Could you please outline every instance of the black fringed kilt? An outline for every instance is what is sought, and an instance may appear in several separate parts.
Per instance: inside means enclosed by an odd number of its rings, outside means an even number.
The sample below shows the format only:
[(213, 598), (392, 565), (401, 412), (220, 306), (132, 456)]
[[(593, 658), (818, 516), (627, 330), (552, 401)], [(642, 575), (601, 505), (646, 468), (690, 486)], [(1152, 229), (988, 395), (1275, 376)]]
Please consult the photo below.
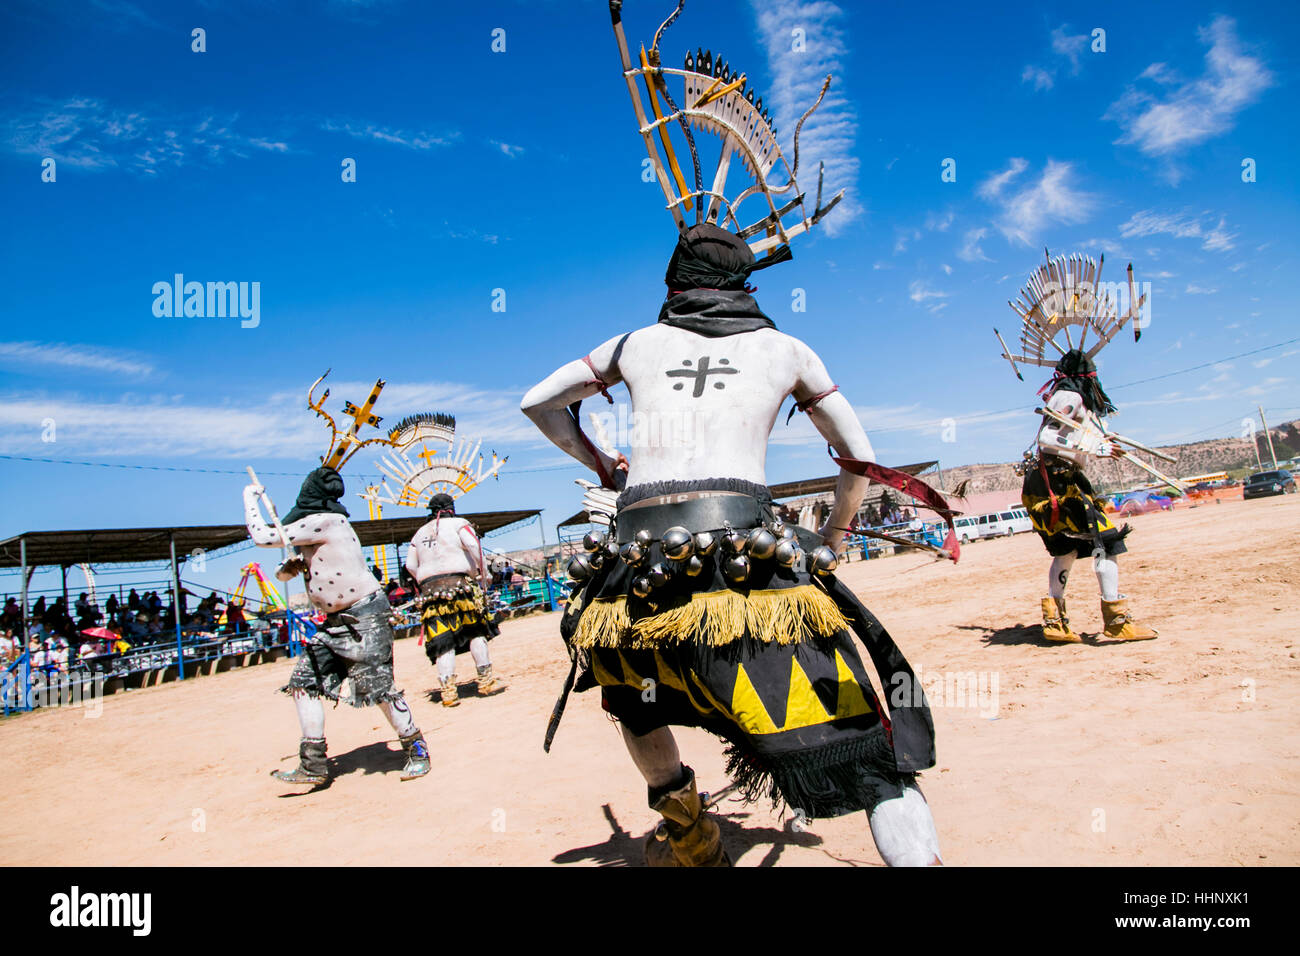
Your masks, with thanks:
[[(344, 677), (351, 680), (352, 694), (348, 701), (355, 706), (365, 706), (402, 699), (402, 692), (395, 687), (392, 647), (391, 607), (382, 590), (376, 592), (344, 611), (328, 615), (309, 642), (282, 691), (292, 695), (305, 694), (311, 697), (324, 697), (337, 702)], [(355, 618), (356, 623), (344, 622), (343, 615)]]
[(1048, 455), (1040, 458), (1037, 464), (1026, 472), (1022, 486), (1022, 502), (1029, 514), (1033, 525), (1051, 556), (1061, 556), (1073, 553), (1079, 558), (1088, 558), (1099, 549), (1107, 556), (1112, 557), (1126, 552), (1125, 538), (1131, 530), (1129, 525), (1117, 530), (1103, 506), (1103, 500), (1097, 497), (1087, 476), (1074, 464), (1058, 457)]
[(499, 634), (499, 629), (490, 619), (485, 596), (477, 581), (465, 573), (434, 576), (420, 583), (420, 592), (423, 602), (421, 617), (424, 633), (422, 640), (428, 657), (435, 662), (438, 657), (450, 650), (459, 654), (467, 651), (472, 640), (480, 637), (489, 641)]
[[(764, 794), (814, 818), (870, 809), (881, 800), (899, 797), (916, 772), (934, 765), (933, 725), (928, 706), (903, 655), (874, 616), (832, 577), (814, 579), (799, 560), (791, 567), (751, 557), (747, 580), (732, 585), (723, 574), (724, 546), (705, 559), (697, 576), (687, 576), (684, 563), (665, 561), (659, 540), (668, 526), (724, 534), (721, 516), (738, 532), (774, 523), (769, 493), (761, 486), (728, 480), (638, 487), (625, 493), (616, 525), (618, 543), (626, 543), (643, 527), (654, 537), (646, 562), (637, 569), (612, 556), (570, 599), (561, 629), (580, 670), (575, 690), (601, 686), (603, 707), (638, 736), (669, 725), (701, 727), (728, 742), (728, 770), (749, 800)], [(633, 594), (633, 580), (661, 563), (673, 576), (644, 599)], [(892, 707), (888, 714), (877, 697), (853, 639), (855, 633), (868, 650)], [(751, 492), (663, 503), (661, 495), (719, 488)], [(817, 536), (797, 528), (799, 543), (808, 551), (822, 543)]]

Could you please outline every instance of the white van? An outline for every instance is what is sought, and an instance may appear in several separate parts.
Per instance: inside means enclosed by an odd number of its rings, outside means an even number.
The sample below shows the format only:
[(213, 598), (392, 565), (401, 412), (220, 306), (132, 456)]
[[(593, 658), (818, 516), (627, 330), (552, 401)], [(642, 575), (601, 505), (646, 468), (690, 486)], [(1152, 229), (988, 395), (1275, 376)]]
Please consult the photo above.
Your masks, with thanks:
[(954, 522), (955, 533), (962, 544), (978, 539), (1002, 536), (1007, 536), (1032, 530), (1032, 523), (1028, 513), (1023, 507), (1015, 507), (1008, 510), (958, 518)]
[(971, 540), (977, 539), (981, 536), (978, 527), (978, 517), (973, 516), (955, 518), (954, 525), (955, 533), (961, 544), (969, 544)]

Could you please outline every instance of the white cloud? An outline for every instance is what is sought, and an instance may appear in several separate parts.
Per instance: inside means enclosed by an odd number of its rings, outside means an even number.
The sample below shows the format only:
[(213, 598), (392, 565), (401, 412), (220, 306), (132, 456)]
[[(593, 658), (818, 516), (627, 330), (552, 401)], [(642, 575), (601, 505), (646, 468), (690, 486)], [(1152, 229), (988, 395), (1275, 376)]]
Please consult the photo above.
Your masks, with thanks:
[(54, 366), (143, 378), (153, 375), (154, 367), (149, 362), (124, 351), (88, 346), (23, 341), (19, 342), (0, 342), (0, 363), (24, 367), (34, 365)]
[(221, 163), (229, 157), (246, 158), (257, 152), (289, 153), (288, 143), (245, 133), (235, 128), (237, 117), (222, 120), (212, 115), (192, 114), (165, 118), (114, 108), (97, 99), (73, 98), (57, 103), (47, 102), (12, 116), (0, 128), (5, 145), (14, 153), (54, 158), (58, 163), (86, 169), (126, 168), (152, 175), (162, 168)]
[(1007, 169), (988, 178), (978, 188), (978, 195), (1001, 207), (1002, 213), (993, 223), (1008, 239), (1030, 244), (1038, 242), (1042, 232), (1051, 224), (1075, 224), (1088, 220), (1096, 206), (1096, 197), (1073, 186), (1073, 164), (1049, 159), (1040, 178), (1014, 189), (1010, 186), (1029, 166), (1024, 159), (1012, 158)]
[(1225, 217), (1220, 217), (1214, 226), (1206, 226), (1200, 218), (1184, 214), (1157, 213), (1152, 210), (1142, 210), (1132, 215), (1120, 228), (1120, 235), (1125, 238), (1141, 237), (1160, 234), (1166, 234), (1179, 238), (1201, 240), (1201, 247), (1208, 251), (1228, 251), (1234, 248), (1237, 235), (1227, 231)]
[(1117, 122), (1123, 131), (1116, 143), (1136, 145), (1144, 154), (1166, 156), (1205, 141), (1232, 128), (1238, 113), (1256, 101), (1265, 89), (1273, 85), (1274, 79), (1262, 60), (1244, 53), (1232, 18), (1220, 16), (1198, 32), (1201, 42), (1209, 46), (1202, 75), (1190, 81), (1176, 82), (1162, 63), (1152, 64), (1140, 76), (1168, 88), (1151, 94), (1130, 86), (1102, 117)]
[(1080, 58), (1088, 44), (1088, 36), (1084, 34), (1072, 35), (1067, 33), (1064, 25), (1051, 30), (1051, 45), (1053, 52), (1059, 56), (1069, 60), (1071, 74), (1078, 74), (1080, 67)]
[(1189, 284), (1184, 291), (1188, 294), (1203, 295), (1209, 295), (1216, 294), (1218, 290), (1214, 288), (1209, 288), (1194, 284)]
[[(813, 104), (828, 73), (836, 77), (817, 111), (806, 122), (801, 133), (798, 177), (810, 200), (815, 197), (818, 163), (825, 162), (826, 199), (845, 188), (845, 197), (821, 224), (832, 235), (862, 214), (862, 207), (855, 194), (859, 171), (855, 150), (858, 114), (845, 92), (844, 74), (849, 51), (845, 32), (842, 27), (843, 11), (830, 0), (803, 2), (796, 0), (751, 0), (761, 43), (766, 52), (771, 83), (767, 91), (760, 90), (783, 139), (782, 147), (792, 164), (794, 160), (790, 139), (802, 114)], [(792, 28), (802, 28), (807, 45), (803, 52), (792, 52)]]
[[(131, 456), (298, 459), (308, 463), (324, 452), (328, 433), (324, 424), (306, 409), (301, 390), (272, 393), (259, 402), (215, 405), (191, 404), (176, 396), (145, 399), (129, 394), (110, 402), (70, 393), (46, 396), (21, 393), (0, 394), (0, 445), (11, 451), (49, 452), (50, 446), (41, 442), (42, 420), (54, 418), (60, 448), (76, 448), (77, 455), (89, 458)], [(414, 411), (451, 411), (457, 416), (457, 434), (484, 439), (484, 445), (508, 453), (511, 446), (544, 447), (546, 441), (517, 409), (522, 389), (485, 390), (457, 383), (433, 382), (387, 386), (380, 409), (387, 425)], [(366, 394), (373, 382), (329, 382), (334, 396), (327, 407), (337, 418), (342, 399)], [(352, 473), (368, 472), (383, 446), (375, 446), (359, 453)]]
[(957, 253), (958, 257), (965, 261), (992, 261), (984, 253), (979, 243), (988, 233), (988, 228), (976, 228), (968, 231), (964, 234), (962, 244)]
[(921, 303), (928, 299), (935, 298), (941, 299), (949, 297), (949, 293), (939, 290), (931, 290), (922, 280), (916, 280), (909, 284), (909, 297), (915, 302)]
[(1031, 65), (1027, 65), (1024, 69), (1021, 76), (1022, 82), (1031, 83), (1036, 91), (1049, 90), (1054, 86), (1054, 78), (1052, 74), (1042, 68)]
[(356, 124), (345, 121), (341, 122), (327, 120), (322, 122), (320, 128), (327, 132), (341, 132), (358, 139), (365, 139), (416, 150), (423, 151), (455, 144), (460, 138), (460, 132), (452, 132), (437, 134), (422, 130), (418, 131), (410, 131), (368, 124)]
[(1057, 57), (1057, 62), (1045, 67), (1030, 64), (1026, 65), (1021, 75), (1022, 82), (1032, 84), (1036, 92), (1054, 88), (1057, 71), (1062, 68), (1061, 59), (1069, 62), (1068, 72), (1071, 76), (1080, 73), (1080, 59), (1088, 43), (1088, 36), (1083, 34), (1073, 35), (1068, 33), (1066, 27), (1062, 25), (1050, 31), (1050, 45), (1053, 52)]
[(491, 144), (497, 147), (503, 154), (512, 159), (522, 155), (525, 151), (524, 147), (519, 146), (496, 140), (490, 140)]

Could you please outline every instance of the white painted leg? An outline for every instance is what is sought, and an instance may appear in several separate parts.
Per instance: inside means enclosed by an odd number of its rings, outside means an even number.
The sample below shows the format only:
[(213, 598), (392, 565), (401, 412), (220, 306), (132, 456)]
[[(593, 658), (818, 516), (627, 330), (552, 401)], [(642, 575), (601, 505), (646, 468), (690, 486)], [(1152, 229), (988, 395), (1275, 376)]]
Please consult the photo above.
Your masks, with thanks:
[(297, 694), (294, 698), (301, 729), (302, 737), (313, 740), (319, 740), (324, 738), (324, 729), (325, 717), (323, 705), (319, 698), (312, 698), (305, 694)]
[(442, 680), (446, 681), (452, 677), (455, 667), (455, 649), (450, 649), (437, 657), (437, 671)]
[(405, 699), (400, 697), (397, 701), (383, 701), (378, 706), (400, 738), (409, 737), (418, 731)]
[(915, 785), (908, 785), (902, 797), (881, 801), (869, 813), (870, 828), (878, 850), (883, 860), (890, 866), (915, 866), (942, 865), (936, 828), (928, 805)]
[(469, 650), (477, 668), (485, 667), (491, 664), (490, 660), (487, 643), (485, 639), (481, 637), (476, 637), (471, 640), (469, 646)]

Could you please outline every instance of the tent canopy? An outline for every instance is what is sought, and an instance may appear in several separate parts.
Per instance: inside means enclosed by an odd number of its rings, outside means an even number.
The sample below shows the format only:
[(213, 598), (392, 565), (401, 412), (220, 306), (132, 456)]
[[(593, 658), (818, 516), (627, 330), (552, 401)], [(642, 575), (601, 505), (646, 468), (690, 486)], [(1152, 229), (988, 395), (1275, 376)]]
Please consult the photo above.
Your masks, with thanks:
[[(825, 477), (799, 480), (771, 485), (770, 490), (774, 500), (833, 492), (840, 476), (836, 474)], [(936, 460), (900, 466), (896, 469), (910, 475), (918, 475), (936, 466), (939, 462)], [(587, 512), (583, 510), (566, 519), (557, 526), (562, 528), (589, 524)]]
[[(212, 525), (206, 526), (49, 531), (26, 532), (0, 541), (0, 569), (21, 567), (20, 543), (25, 541), (27, 567), (170, 561), (172, 540), (179, 560), (199, 548), (209, 555), (249, 540), (245, 525)], [(363, 547), (406, 543), (429, 518), (424, 514), (409, 517), (356, 521), (351, 523)], [(541, 514), (537, 509), (459, 515), (472, 524), (482, 536)]]

